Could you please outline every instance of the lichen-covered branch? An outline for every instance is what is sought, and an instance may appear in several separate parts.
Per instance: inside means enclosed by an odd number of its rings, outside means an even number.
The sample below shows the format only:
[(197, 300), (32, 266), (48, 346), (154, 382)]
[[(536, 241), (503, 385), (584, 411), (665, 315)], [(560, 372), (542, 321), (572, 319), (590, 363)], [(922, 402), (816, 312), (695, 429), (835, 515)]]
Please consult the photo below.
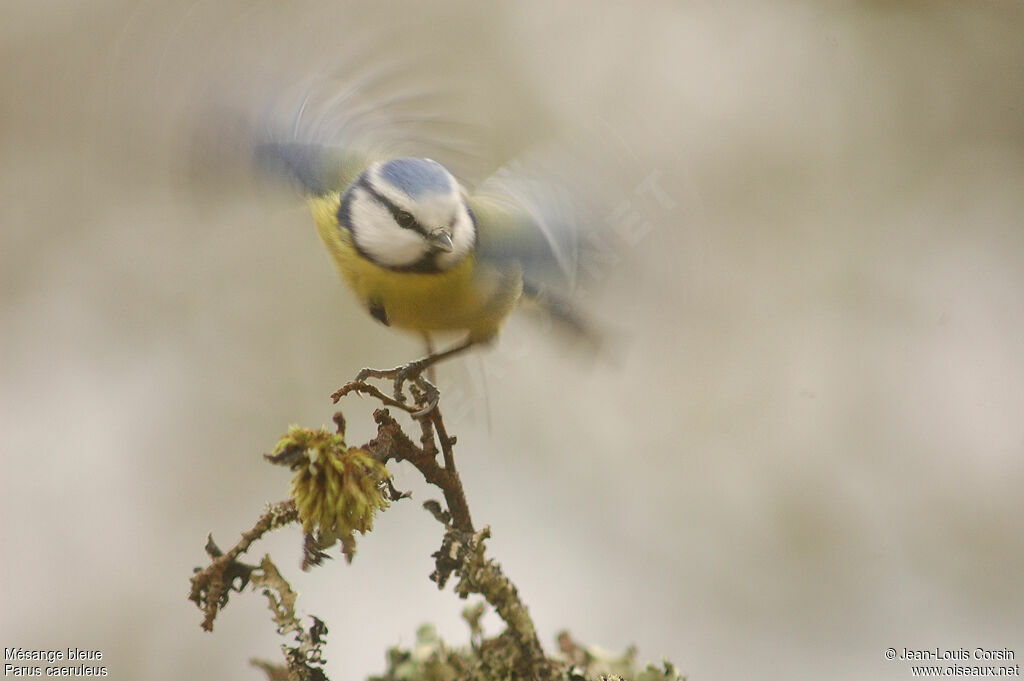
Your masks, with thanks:
[[(390, 460), (407, 461), (419, 470), (427, 482), (441, 489), (452, 517), (452, 525), (464, 531), (473, 532), (473, 525), (461, 480), (455, 467), (451, 449), (455, 441), (445, 433), (441, 440), (441, 448), (447, 463), (443, 466), (437, 462), (438, 451), (434, 435), (436, 430), (443, 433), (443, 424), (439, 410), (418, 419), (422, 430), (421, 438), (422, 448), (415, 445), (387, 409), (379, 409), (374, 412), (374, 418), (378, 426), (378, 435), (364, 446), (384, 463)], [(440, 429), (434, 424), (441, 424)]]
[[(364, 447), (384, 463), (391, 460), (408, 461), (418, 469), (427, 481), (441, 489), (448, 507), (446, 512), (435, 506), (427, 506), (447, 528), (441, 549), (435, 554), (436, 568), (431, 577), (442, 589), (453, 572), (460, 577), (454, 591), (463, 598), (477, 593), (494, 607), (508, 628), (506, 634), (512, 641), (517, 652), (516, 661), (520, 678), (543, 679), (552, 676), (554, 667), (546, 658), (531, 618), (514, 585), (504, 574), (497, 563), (486, 558), (484, 542), (490, 535), (489, 527), (475, 533), (462, 483), (455, 465), (453, 449), (456, 439), (448, 435), (440, 409), (434, 403), (429, 409), (416, 411), (406, 409), (420, 425), (420, 446), (414, 443), (386, 408), (373, 412), (379, 434)], [(373, 394), (354, 382), (343, 388), (340, 394), (355, 391)], [(445, 463), (438, 463), (439, 453)]]
[(323, 655), (323, 646), (326, 642), (327, 627), (319, 618), (312, 617), (313, 623), (308, 629), (303, 627), (295, 610), (295, 603), (298, 595), (281, 575), (268, 555), (261, 562), (259, 570), (253, 572), (252, 579), (253, 586), (262, 588), (280, 635), (294, 634), (295, 645), (281, 644), (286, 664), (282, 666), (259, 660), (252, 660), (253, 665), (262, 667), (272, 681), (275, 676), (292, 681), (328, 681), (322, 667), (327, 662)]
[[(513, 583), (504, 574), (499, 564), (485, 556), (485, 540), (490, 537), (490, 528), (486, 527), (476, 533), (466, 532), (448, 524), (441, 550), (433, 554), (437, 565), (431, 577), (442, 589), (453, 573), (459, 577), (454, 589), (462, 599), (474, 594), (482, 595), (507, 625), (505, 636), (511, 639), (518, 654), (515, 662), (520, 678), (542, 679), (555, 677), (555, 665), (546, 658), (533, 622)], [(428, 507), (439, 520), (445, 520), (436, 507)]]
[(213, 559), (210, 565), (203, 569), (197, 568), (192, 578), (189, 598), (205, 613), (201, 627), (210, 632), (219, 609), (226, 605), (230, 590), (241, 591), (248, 584), (255, 566), (239, 562), (237, 558), (249, 549), (252, 544), (268, 532), (298, 520), (298, 512), (292, 499), (271, 505), (251, 529), (243, 533), (241, 539), (227, 553), (223, 553), (213, 541), (212, 536), (208, 537), (206, 548), (207, 554)]
[[(285, 664), (253, 660), (270, 681), (325, 681), (323, 648), (328, 627), (314, 616), (311, 627), (303, 627), (296, 612), (296, 594), (267, 555), (258, 566), (242, 563), (237, 559), (269, 531), (294, 522), (301, 523), (304, 534), (302, 569), (320, 564), (328, 547), (340, 542), (348, 561), (355, 553), (355, 533), (371, 532), (375, 515), (406, 495), (395, 490), (385, 464), (393, 460), (410, 462), (428, 482), (442, 490), (446, 508), (433, 499), (423, 505), (445, 527), (441, 547), (433, 555), (436, 567), (430, 577), (441, 589), (455, 576), (454, 592), (462, 599), (477, 594), (496, 611), (507, 627), (499, 635), (485, 639), (481, 623), (483, 604), (468, 608), (464, 614), (470, 626), (471, 644), (468, 648), (450, 648), (428, 627), (420, 629), (416, 654), (395, 649), (388, 652), (388, 672), (372, 681), (556, 681), (595, 681), (599, 679), (631, 678), (635, 681), (680, 681), (678, 671), (668, 663), (638, 671), (633, 665), (633, 650), (616, 659), (576, 644), (567, 634), (558, 640), (562, 658), (547, 658), (529, 613), (516, 588), (497, 562), (487, 557), (485, 543), (491, 535), (489, 526), (476, 532), (454, 457), (455, 437), (448, 434), (438, 404), (440, 393), (427, 381), (409, 386), (415, 405), (405, 404), (399, 390), (393, 399), (369, 383), (356, 380), (335, 393), (335, 401), (352, 392), (372, 396), (385, 405), (373, 412), (378, 434), (361, 448), (345, 444), (345, 420), (340, 411), (333, 416), (338, 432), (292, 426), (266, 458), (273, 463), (289, 467), (293, 473), (289, 500), (271, 505), (231, 549), (224, 554), (209, 537), (206, 548), (212, 563), (192, 576), (190, 598), (204, 613), (202, 628), (211, 631), (218, 612), (227, 604), (229, 593), (251, 585), (265, 594), (280, 635), (291, 635), (295, 642), (283, 644)], [(411, 438), (387, 408), (403, 410), (419, 429), (418, 443)]]

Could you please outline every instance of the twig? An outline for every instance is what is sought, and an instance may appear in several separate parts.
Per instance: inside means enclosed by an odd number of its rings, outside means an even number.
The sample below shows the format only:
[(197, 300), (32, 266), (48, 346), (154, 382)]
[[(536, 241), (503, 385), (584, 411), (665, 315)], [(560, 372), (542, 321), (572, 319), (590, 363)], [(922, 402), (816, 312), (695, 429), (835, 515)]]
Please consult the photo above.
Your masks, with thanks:
[[(546, 679), (554, 676), (555, 666), (547, 659), (527, 608), (521, 599), (515, 586), (504, 574), (499, 564), (485, 557), (485, 540), (490, 537), (490, 527), (485, 527), (478, 533), (464, 532), (445, 522), (447, 529), (441, 549), (433, 555), (436, 561), (436, 567), (430, 578), (442, 589), (453, 572), (460, 577), (453, 590), (462, 598), (466, 598), (471, 594), (479, 594), (494, 608), (507, 626), (505, 636), (511, 636), (518, 653), (521, 678)], [(444, 516), (435, 512), (435, 518), (444, 523)]]
[[(507, 635), (511, 636), (520, 652), (523, 678), (552, 678), (554, 667), (545, 655), (531, 618), (514, 585), (503, 573), (499, 564), (486, 558), (484, 542), (490, 535), (490, 528), (474, 531), (463, 487), (454, 461), (453, 446), (456, 440), (447, 433), (440, 410), (436, 405), (426, 413), (413, 415), (421, 428), (420, 447), (416, 446), (386, 408), (374, 411), (379, 435), (366, 446), (382, 463), (392, 459), (408, 461), (417, 468), (427, 481), (442, 489), (448, 508), (448, 514), (428, 502), (427, 507), (447, 528), (441, 549), (435, 553), (436, 568), (431, 577), (442, 589), (452, 573), (460, 575), (454, 591), (464, 599), (471, 593), (480, 594), (494, 608), (507, 626)], [(437, 462), (438, 442), (444, 463), (443, 467)]]
[(248, 583), (252, 571), (257, 567), (238, 562), (237, 558), (248, 550), (252, 544), (268, 532), (298, 520), (298, 512), (292, 499), (271, 505), (251, 529), (243, 533), (240, 540), (226, 553), (222, 553), (210, 536), (207, 542), (206, 551), (213, 560), (205, 569), (197, 569), (191, 580), (190, 598), (205, 614), (202, 624), (203, 630), (212, 631), (214, 620), (220, 608), (227, 603), (229, 590), (241, 591)]
[(446, 461), (446, 466), (439, 465), (436, 458), (437, 450), (431, 430), (432, 424), (441, 421), (436, 410), (418, 419), (423, 429), (423, 447), (417, 447), (408, 437), (386, 408), (374, 411), (374, 418), (378, 426), (378, 436), (365, 445), (367, 449), (384, 463), (391, 459), (408, 461), (419, 470), (427, 482), (436, 486), (442, 490), (455, 527), (470, 533), (474, 532), (466, 497), (451, 454), (452, 440), (445, 435), (441, 439)]
[(358, 394), (367, 394), (374, 397), (386, 405), (401, 409), (409, 413), (417, 412), (417, 408), (399, 401), (381, 392), (377, 387), (363, 381), (351, 381), (330, 395), (335, 404), (343, 397), (354, 392)]

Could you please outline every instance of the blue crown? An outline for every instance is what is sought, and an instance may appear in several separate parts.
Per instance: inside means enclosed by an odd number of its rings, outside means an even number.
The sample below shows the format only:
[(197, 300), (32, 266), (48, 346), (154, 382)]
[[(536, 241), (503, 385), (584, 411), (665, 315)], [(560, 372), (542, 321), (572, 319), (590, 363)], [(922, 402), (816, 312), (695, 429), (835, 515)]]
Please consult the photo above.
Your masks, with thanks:
[(389, 160), (381, 168), (379, 176), (414, 200), (428, 193), (447, 194), (452, 190), (452, 177), (441, 165), (427, 159), (406, 157)]

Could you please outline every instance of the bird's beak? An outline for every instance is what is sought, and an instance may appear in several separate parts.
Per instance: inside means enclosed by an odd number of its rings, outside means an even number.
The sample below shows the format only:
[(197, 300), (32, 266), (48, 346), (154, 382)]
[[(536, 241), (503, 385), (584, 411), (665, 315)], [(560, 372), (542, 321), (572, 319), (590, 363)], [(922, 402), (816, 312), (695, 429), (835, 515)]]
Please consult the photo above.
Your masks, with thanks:
[(449, 252), (453, 252), (453, 244), (451, 236), (446, 230), (437, 230), (428, 235), (428, 240), (432, 247), (438, 251)]

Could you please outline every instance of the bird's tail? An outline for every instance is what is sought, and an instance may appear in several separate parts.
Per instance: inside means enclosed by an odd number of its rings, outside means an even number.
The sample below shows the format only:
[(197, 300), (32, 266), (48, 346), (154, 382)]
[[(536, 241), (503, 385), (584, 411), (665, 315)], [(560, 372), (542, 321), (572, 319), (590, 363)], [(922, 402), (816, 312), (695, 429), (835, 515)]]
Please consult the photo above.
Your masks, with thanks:
[(602, 347), (604, 334), (598, 330), (592, 320), (587, 318), (570, 300), (549, 288), (525, 279), (523, 283), (522, 300), (527, 303), (526, 310), (532, 308), (551, 321), (552, 327), (566, 334), (571, 340), (581, 342), (590, 349), (596, 351)]

